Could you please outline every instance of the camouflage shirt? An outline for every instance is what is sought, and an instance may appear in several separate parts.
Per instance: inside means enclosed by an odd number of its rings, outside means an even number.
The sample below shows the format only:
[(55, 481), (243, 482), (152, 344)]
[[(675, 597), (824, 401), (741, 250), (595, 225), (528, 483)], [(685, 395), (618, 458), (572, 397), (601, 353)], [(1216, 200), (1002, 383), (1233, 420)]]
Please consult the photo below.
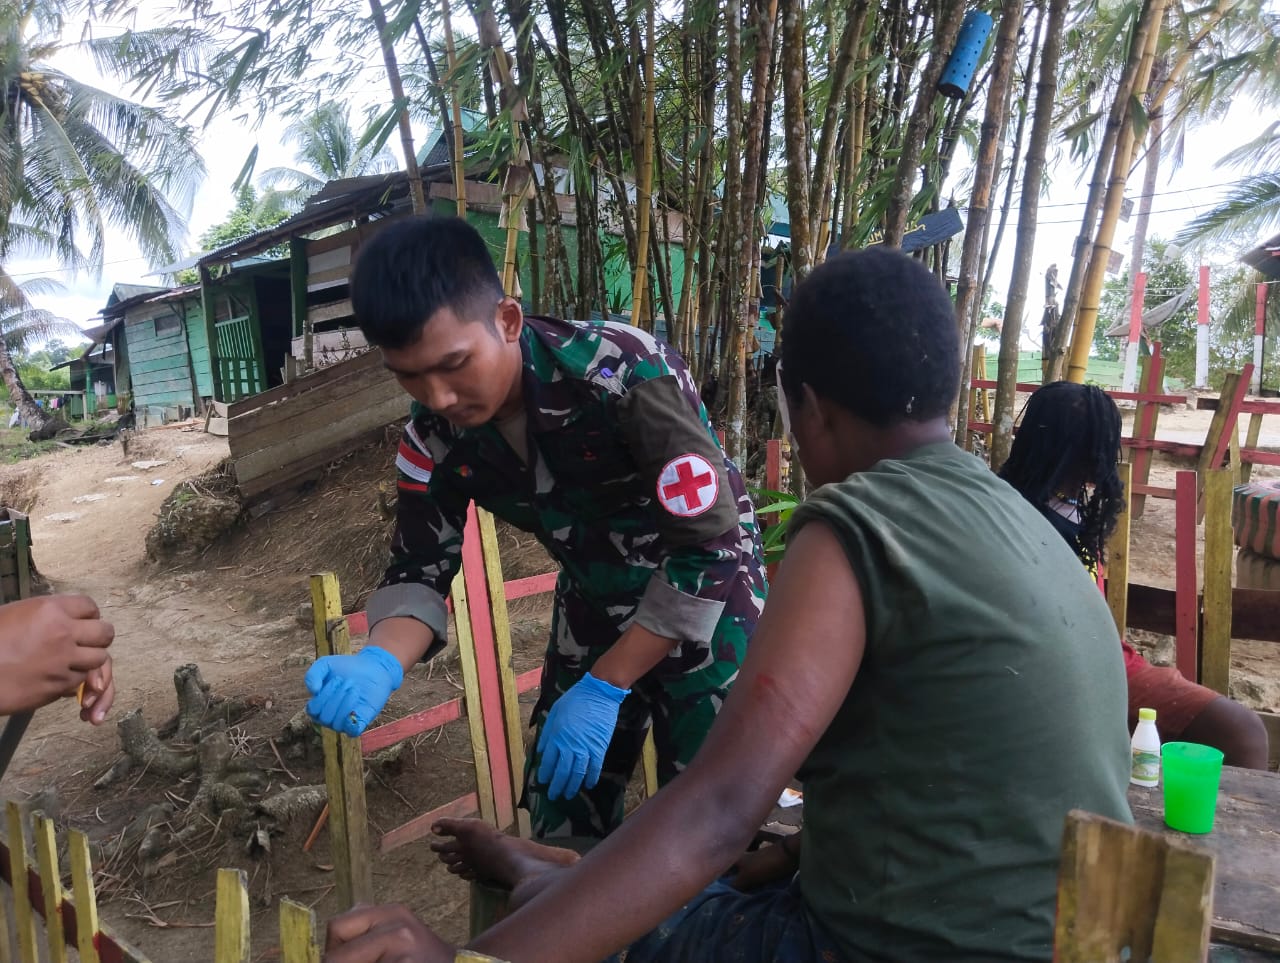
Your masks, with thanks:
[[(688, 369), (673, 349), (636, 328), (614, 323), (582, 323), (528, 316), (521, 337), (527, 464), (493, 423), (472, 429), (458, 428), (415, 402), (397, 456), (399, 498), (391, 564), (368, 606), (370, 624), (392, 616), (412, 616), (433, 629), (439, 649), (446, 633), (445, 597), (460, 566), (463, 528), (470, 500), (537, 538), (561, 567), (561, 591), (570, 590), (592, 610), (582, 623), (622, 631), (634, 621), (664, 637), (698, 643), (703, 654), (721, 617), (749, 615), (753, 625), (765, 590), (755, 514), (738, 469), (722, 452)], [(614, 637), (578, 640), (591, 647), (612, 644)]]

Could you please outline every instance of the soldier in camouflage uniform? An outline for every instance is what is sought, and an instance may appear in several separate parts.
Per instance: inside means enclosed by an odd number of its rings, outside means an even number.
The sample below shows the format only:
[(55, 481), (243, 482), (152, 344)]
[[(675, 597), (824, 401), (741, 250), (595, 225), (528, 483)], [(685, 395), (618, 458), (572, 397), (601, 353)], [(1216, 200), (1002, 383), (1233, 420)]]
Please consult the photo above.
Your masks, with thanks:
[[(540, 698), (532, 717), (540, 739), (526, 766), (525, 798), (536, 836), (604, 836), (622, 820), (624, 792), (652, 719), (661, 784), (673, 778), (698, 750), (736, 674), (767, 593), (753, 508), (738, 470), (720, 448), (689, 372), (674, 350), (634, 327), (523, 316), (517, 302), (503, 295), (484, 242), (468, 225), (455, 219), (414, 219), (385, 229), (363, 251), (352, 282), (352, 304), (367, 337), (415, 400), (397, 456), (399, 499), (392, 565), (369, 602), (370, 646), (395, 655), (400, 669), (444, 646), (445, 598), (460, 564), (464, 519), (470, 500), (537, 537), (560, 566)], [(349, 656), (319, 660), (308, 674), (313, 716), (341, 731), (359, 732), (381, 708), (386, 696)], [(413, 290), (410, 299), (393, 293), (398, 281)], [(386, 663), (392, 689), (400, 682), (388, 657)], [(469, 270), (480, 280), (467, 287)]]

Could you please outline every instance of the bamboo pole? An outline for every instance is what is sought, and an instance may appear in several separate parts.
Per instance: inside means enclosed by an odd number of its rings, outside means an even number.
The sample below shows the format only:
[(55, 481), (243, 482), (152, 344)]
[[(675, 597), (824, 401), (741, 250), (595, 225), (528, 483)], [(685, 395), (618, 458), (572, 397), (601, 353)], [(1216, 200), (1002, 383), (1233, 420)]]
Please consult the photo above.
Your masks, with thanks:
[[(1083, 384), (1094, 333), (1101, 295), (1111, 248), (1123, 201), (1124, 190), (1132, 163), (1136, 138), (1132, 113), (1127, 99), (1122, 115), (1122, 126), (1116, 141), (1110, 178), (1081, 293), (1072, 341), (1066, 380)], [(1165, 0), (1152, 0), (1154, 9), (1153, 25), (1146, 35), (1133, 86), (1133, 97), (1141, 102), (1145, 95), (1159, 39), (1159, 24), (1163, 16)]]
[(511, 67), (511, 58), (501, 46), (501, 36), (491, 2), (485, 0), (474, 8), (480, 44), (489, 51), (489, 74), (499, 90), (503, 108), (508, 113), (512, 137), (512, 152), (503, 181), (503, 210), (500, 224), (507, 230), (503, 266), (503, 288), (509, 296), (520, 298), (517, 256), (518, 236), (523, 218), (523, 210), (532, 182), (529, 166), (529, 149), (522, 125), (528, 118), (524, 97), (516, 86)]
[(456, 215), (465, 219), (467, 208), (465, 177), (465, 133), (463, 125), (457, 74), (458, 67), (449, 0), (441, 0), (442, 24), (445, 38), (447, 79), (451, 103), (453, 144), (452, 157)]
[(971, 379), (971, 348), (976, 328), (975, 303), (981, 304), (984, 292), (979, 289), (980, 272), (990, 215), (990, 201), (998, 168), (997, 153), (1002, 140), (1006, 115), (1006, 97), (1012, 85), (1013, 66), (1023, 14), (1022, 0), (1004, 0), (993, 54), (994, 62), (975, 166), (972, 191), (956, 290), (955, 309), (961, 344), (961, 388), (957, 400), (954, 425), (957, 443), (968, 449), (969, 396), (966, 390)]
[[(652, 211), (652, 187), (655, 152), (655, 114), (656, 100), (654, 55), (655, 37), (655, 16), (656, 0), (646, 3), (646, 47), (643, 60), (645, 94), (641, 156), (636, 166), (637, 244), (630, 319), (633, 326), (640, 326), (647, 300), (649, 240)], [(652, 331), (652, 324), (644, 326)], [(648, 313), (653, 314), (651, 304)]]
[(401, 143), (414, 212), (420, 214), (426, 211), (425, 196), (411, 130), (408, 106), (392, 40), (388, 33), (388, 26), (381, 0), (369, 0), (370, 10), (378, 35), (389, 85), (396, 102), (402, 106), (397, 113)]
[(1065, 289), (1061, 316), (1050, 343), (1044, 346), (1043, 357), (1044, 381), (1057, 380), (1060, 369), (1060, 357), (1075, 319), (1089, 263), (1089, 248), (1106, 186), (1107, 171), (1114, 157), (1121, 130), (1130, 120), (1130, 101), (1136, 86), (1140, 64), (1150, 36), (1158, 33), (1165, 0), (1145, 0), (1138, 14), (1128, 55), (1109, 111), (1107, 124), (1097, 154), (1080, 230), (1072, 251), (1072, 266)]

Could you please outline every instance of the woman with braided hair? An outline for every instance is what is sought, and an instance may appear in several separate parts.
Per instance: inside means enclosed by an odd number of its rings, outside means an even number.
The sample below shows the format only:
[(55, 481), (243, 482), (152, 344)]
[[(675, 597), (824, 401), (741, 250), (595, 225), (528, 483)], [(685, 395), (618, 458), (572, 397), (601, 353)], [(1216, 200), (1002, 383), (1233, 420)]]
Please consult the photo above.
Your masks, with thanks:
[[(1043, 386), (1031, 396), (1001, 476), (1030, 501), (1068, 542), (1088, 569), (1099, 575), (1105, 564), (1105, 544), (1124, 506), (1124, 493), (1117, 472), (1122, 422), (1117, 407), (1100, 387), (1058, 381)], [(1259, 717), (1241, 704), (1184, 678), (1176, 668), (1152, 665), (1126, 641), (1122, 639), (1129, 698), (1129, 725), (1132, 730), (1140, 707), (1155, 708), (1162, 740), (1180, 739), (1213, 746), (1223, 751), (1227, 765), (1265, 769), (1268, 761), (1268, 735)]]

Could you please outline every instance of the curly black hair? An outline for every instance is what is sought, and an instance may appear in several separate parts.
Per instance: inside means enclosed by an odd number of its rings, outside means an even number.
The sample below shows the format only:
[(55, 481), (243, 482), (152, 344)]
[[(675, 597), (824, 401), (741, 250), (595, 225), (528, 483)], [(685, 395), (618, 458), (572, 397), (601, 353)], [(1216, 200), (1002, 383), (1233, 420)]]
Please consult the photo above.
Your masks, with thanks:
[(782, 340), (782, 382), (789, 401), (794, 405), (802, 395), (801, 384), (808, 384), (819, 397), (831, 400), (871, 424), (885, 427), (908, 421), (924, 422), (946, 414), (958, 391), (960, 366), (959, 336), (952, 301), (940, 281), (920, 262), (894, 249), (876, 246), (831, 257), (796, 287), (785, 315)]
[(1046, 515), (1054, 511), (1049, 502), (1056, 497), (1077, 504), (1080, 524), (1072, 547), (1089, 568), (1105, 562), (1105, 544), (1124, 506), (1124, 491), (1117, 472), (1121, 433), (1121, 417), (1115, 404), (1100, 387), (1064, 382), (1046, 384), (1031, 394), (1008, 458), (998, 474)]

